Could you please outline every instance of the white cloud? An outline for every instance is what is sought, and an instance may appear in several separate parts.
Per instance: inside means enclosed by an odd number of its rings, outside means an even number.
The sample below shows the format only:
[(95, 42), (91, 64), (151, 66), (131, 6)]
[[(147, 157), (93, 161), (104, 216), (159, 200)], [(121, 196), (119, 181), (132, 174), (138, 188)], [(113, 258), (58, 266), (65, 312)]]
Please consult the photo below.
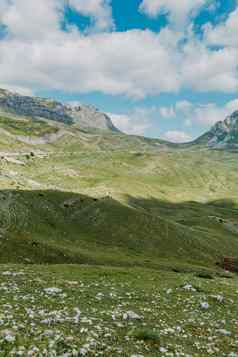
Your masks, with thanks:
[(147, 129), (149, 125), (147, 122), (143, 121), (141, 122), (137, 120), (133, 120), (129, 115), (118, 114), (108, 113), (112, 121), (117, 128), (121, 131), (127, 134), (136, 135), (144, 135), (146, 130)]
[(170, 141), (174, 143), (183, 143), (188, 142), (192, 140), (192, 137), (188, 134), (182, 131), (177, 131), (173, 130), (171, 131), (167, 131), (163, 136), (164, 139)]
[[(24, 96), (32, 96), (34, 95), (33, 91), (29, 88), (19, 86), (12, 84), (14, 85), (5, 85), (3, 86), (4, 88), (5, 89), (12, 92), (20, 94)], [(2, 88), (1, 83), (0, 84), (0, 88)]]
[(19, 39), (19, 41), (39, 40), (43, 40), (44, 38), (53, 39), (60, 28), (60, 19), (62, 15), (63, 7), (62, 8), (63, 2), (60, 0), (59, 1), (53, 0), (44, 0), (38, 1), (37, 6), (35, 2), (31, 0), (20, 0), (14, 1), (4, 0), (0, 8), (0, 22), (7, 27), (11, 38)]
[(201, 105), (194, 108), (193, 109), (191, 121), (205, 125), (210, 126), (214, 124), (218, 121), (220, 121), (224, 120), (228, 113), (226, 107), (220, 108), (214, 103), (209, 103), (211, 104)]
[(205, 46), (205, 44), (192, 38), (183, 48), (182, 73), (183, 79), (187, 86), (196, 90), (203, 91), (210, 91), (233, 92), (238, 91), (238, 74), (237, 63), (238, 49), (234, 48), (226, 48), (215, 51), (211, 50)]
[(80, 13), (85, 16), (91, 17), (93, 19), (94, 25), (94, 29), (101, 31), (108, 30), (114, 28), (114, 22), (112, 16), (112, 11), (110, 3), (112, 1), (108, 0), (68, 0), (69, 2), (69, 6), (73, 7), (74, 9)]
[(184, 113), (189, 112), (191, 110), (192, 104), (192, 103), (186, 100), (181, 100), (183, 101), (178, 101), (176, 104), (174, 112), (176, 109), (176, 111), (180, 111)]
[(176, 119), (183, 119), (185, 126), (190, 126), (193, 124), (199, 124), (205, 127), (209, 127), (213, 125), (219, 121), (223, 121), (227, 116), (231, 114), (238, 109), (238, 99), (236, 99), (226, 103), (224, 106), (219, 106), (215, 103), (201, 104), (196, 104), (186, 101), (181, 101), (176, 103), (173, 108), (175, 115)]
[(147, 130), (152, 127), (151, 126), (151, 116), (156, 110), (156, 108), (152, 107), (150, 108), (136, 107), (127, 114), (118, 114), (108, 113), (112, 121), (117, 128), (123, 132), (128, 134), (135, 135), (145, 135)]
[(101, 31), (112, 29), (114, 25), (111, 8), (109, 0), (42, 0), (37, 3), (37, 8), (34, 1), (30, 0), (1, 0), (0, 7), (0, 22), (7, 26), (11, 35), (19, 38), (23, 40), (48, 38), (54, 38), (56, 34), (59, 34), (60, 28), (60, 21), (63, 17), (64, 13), (64, 8), (66, 4), (85, 16), (92, 18), (92, 26), (94, 30)]
[[(125, 32), (102, 33), (86, 36), (75, 31), (68, 33), (54, 32), (54, 41), (49, 38), (26, 41), (13, 36), (0, 41), (0, 50), (1, 54), (0, 61), (1, 70), (0, 75), (0, 82), (7, 84), (14, 84), (36, 88), (44, 88), (63, 89), (67, 91), (87, 92), (96, 91), (113, 94), (122, 94), (137, 97), (142, 97), (148, 94), (156, 94), (163, 92), (177, 91), (180, 86), (180, 80), (175, 63), (176, 59), (173, 54), (174, 50), (174, 44), (169, 45), (167, 40), (169, 31), (165, 30), (158, 34), (147, 31), (134, 30)], [(175, 44), (178, 37), (174, 36)]]
[(145, 13), (151, 17), (155, 17), (161, 14), (168, 14), (171, 23), (175, 25), (180, 27), (185, 25), (189, 18), (193, 17), (201, 7), (205, 5), (209, 1), (205, 0), (143, 0), (140, 6), (140, 10)]
[(214, 103), (210, 103), (205, 105), (198, 105), (191, 108), (191, 111), (188, 117), (189, 117), (192, 122), (197, 123), (199, 123), (208, 126), (212, 125), (219, 121), (223, 121), (227, 116), (231, 114), (236, 110), (238, 110), (238, 99), (234, 100), (227, 103), (223, 106), (218, 106), (218, 105)]
[(206, 41), (211, 45), (218, 45), (225, 46), (238, 47), (238, 6), (228, 17), (228, 19), (224, 22), (216, 26), (212, 26), (212, 24), (206, 24), (204, 27), (204, 32)]
[[(168, 28), (163, 29), (159, 34), (148, 30), (133, 30), (122, 32), (102, 32), (83, 34), (75, 27), (70, 27), (66, 33), (61, 29), (60, 24), (63, 17), (64, 0), (41, 0), (37, 6), (37, 12), (35, 4), (32, 0), (0, 0), (0, 21), (8, 28), (8, 35), (0, 40), (0, 80), (1, 86), (28, 88), (33, 91), (43, 89), (52, 90), (56, 89), (73, 92), (84, 92), (98, 91), (109, 94), (120, 94), (139, 98), (149, 95), (157, 95), (163, 92), (177, 92), (183, 88), (204, 91), (236, 92), (238, 88), (238, 70), (237, 66), (238, 48), (232, 46), (217, 51), (213, 51), (207, 47), (205, 42), (194, 39), (192, 35), (183, 44), (184, 34)], [(70, 0), (70, 4), (81, 13), (94, 18), (95, 24), (98, 29), (105, 30), (112, 26), (111, 10), (109, 1), (95, 0)], [(165, 2), (172, 13), (172, 4), (175, 4), (174, 12), (189, 14), (203, 1), (194, 0), (192, 7), (190, 1), (175, 1), (169, 0)], [(172, 116), (172, 111), (167, 113), (163, 112), (162, 115)], [(165, 3), (161, 0), (158, 4)]]
[(173, 107), (161, 107), (159, 110), (161, 117), (167, 119), (176, 117), (175, 116), (175, 112)]
[(238, 110), (238, 99), (234, 99), (234, 100), (228, 102), (225, 106), (225, 107), (227, 111), (227, 115), (232, 114), (233, 112)]
[(179, 123), (179, 130), (168, 130), (161, 136), (166, 140), (177, 143), (192, 141), (193, 136), (183, 130), (185, 127), (190, 128), (194, 126), (202, 127), (207, 130), (218, 121), (223, 121), (227, 116), (232, 114), (234, 111), (238, 110), (238, 99), (233, 100), (228, 102), (223, 106), (219, 106), (215, 103), (201, 104), (193, 103), (186, 100), (176, 102), (174, 106), (164, 107), (137, 107), (125, 114), (108, 113), (116, 127), (117, 127), (124, 133), (138, 135), (146, 135), (147, 131), (152, 129), (156, 120), (156, 126), (160, 123), (162, 128), (164, 125), (163, 119), (174, 118), (173, 125), (177, 119), (177, 127)]

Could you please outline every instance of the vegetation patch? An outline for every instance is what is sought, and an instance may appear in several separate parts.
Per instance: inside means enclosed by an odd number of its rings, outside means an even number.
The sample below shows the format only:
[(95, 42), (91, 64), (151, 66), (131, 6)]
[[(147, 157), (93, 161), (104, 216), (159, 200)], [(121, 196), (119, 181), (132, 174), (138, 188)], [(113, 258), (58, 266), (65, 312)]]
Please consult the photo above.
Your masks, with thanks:
[(59, 128), (47, 124), (47, 122), (40, 120), (28, 118), (21, 119), (17, 119), (6, 117), (4, 117), (0, 116), (0, 127), (1, 127), (9, 132), (14, 135), (29, 136), (36, 136), (36, 137), (45, 135), (46, 134), (53, 134), (57, 132)]

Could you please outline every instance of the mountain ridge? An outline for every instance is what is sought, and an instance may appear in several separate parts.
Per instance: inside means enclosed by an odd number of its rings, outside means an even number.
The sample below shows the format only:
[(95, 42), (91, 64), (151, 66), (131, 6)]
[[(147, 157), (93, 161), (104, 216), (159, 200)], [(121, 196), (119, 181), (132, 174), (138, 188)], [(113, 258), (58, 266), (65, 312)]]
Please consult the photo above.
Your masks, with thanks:
[[(68, 126), (72, 126), (84, 130), (101, 130), (110, 133), (122, 133), (113, 123), (109, 116), (92, 106), (86, 105), (72, 105), (62, 103), (53, 99), (21, 95), (4, 89), (0, 89), (0, 110), (12, 114), (19, 116), (24, 116), (36, 118), (41, 118), (64, 124)], [(196, 145), (203, 146), (213, 149), (238, 148), (238, 109), (222, 121), (217, 122), (209, 131), (192, 141), (187, 143), (180, 143), (182, 144), (162, 141), (168, 145), (174, 145), (174, 147), (183, 146), (188, 147)]]
[(210, 130), (196, 139), (191, 143), (195, 144), (204, 145), (212, 149), (221, 149), (238, 148), (238, 110), (226, 117), (223, 121), (219, 121), (212, 126)]
[(119, 132), (119, 131), (114, 125), (108, 115), (101, 112), (92, 106), (80, 105), (75, 106), (68, 104), (67, 105), (55, 100), (38, 97), (25, 96), (2, 89), (0, 89), (0, 109), (18, 115), (23, 116), (38, 117), (70, 125), (77, 125), (83, 129), (97, 129), (106, 131)]

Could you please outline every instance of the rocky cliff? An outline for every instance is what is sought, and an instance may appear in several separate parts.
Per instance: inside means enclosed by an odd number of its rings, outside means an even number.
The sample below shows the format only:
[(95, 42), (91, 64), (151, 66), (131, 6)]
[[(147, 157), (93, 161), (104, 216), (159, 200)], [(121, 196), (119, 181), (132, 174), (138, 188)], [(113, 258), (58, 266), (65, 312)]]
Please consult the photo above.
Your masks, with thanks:
[(238, 111), (235, 111), (232, 115), (228, 116), (224, 121), (219, 121), (211, 128), (212, 129), (197, 139), (194, 143), (197, 144), (203, 144), (210, 147), (215, 149), (230, 148), (238, 148)]
[(54, 100), (36, 97), (24, 96), (2, 89), (0, 89), (0, 110), (18, 115), (42, 118), (59, 122), (69, 125), (77, 124), (81, 129), (94, 129), (107, 130), (115, 132), (119, 131), (113, 124), (110, 118), (106, 114), (102, 113), (93, 107), (84, 105), (76, 106), (67, 105)]

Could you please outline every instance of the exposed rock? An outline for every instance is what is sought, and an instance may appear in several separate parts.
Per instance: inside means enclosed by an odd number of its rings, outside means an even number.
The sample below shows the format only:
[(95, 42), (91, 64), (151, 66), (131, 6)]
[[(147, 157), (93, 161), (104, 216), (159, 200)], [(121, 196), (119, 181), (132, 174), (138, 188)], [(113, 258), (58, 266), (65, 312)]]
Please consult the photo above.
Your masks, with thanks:
[(232, 114), (232, 115), (228, 117), (222, 122), (218, 122), (211, 130), (212, 137), (209, 141), (207, 145), (220, 148), (225, 147), (232, 145), (233, 146), (237, 146), (238, 148), (238, 111), (237, 111)]
[(54, 100), (37, 97), (23, 96), (16, 93), (13, 93), (3, 89), (0, 89), (0, 108), (4, 111), (12, 113), (16, 115), (26, 116), (36, 118), (42, 118), (59, 122), (69, 125), (77, 124), (82, 129), (94, 129), (107, 130), (115, 132), (120, 132), (113, 124), (110, 118), (106, 114), (102, 113), (95, 108), (90, 106), (73, 106), (64, 104)]
[(142, 316), (139, 316), (139, 315), (132, 311), (127, 311), (127, 312), (123, 314), (123, 320), (141, 320), (142, 318)]
[(215, 124), (211, 129), (211, 130), (193, 142), (195, 143), (203, 143), (210, 147), (215, 149), (232, 148), (238, 148), (238, 111), (235, 111), (232, 115), (228, 116), (224, 121), (220, 121)]
[(106, 114), (102, 113), (92, 106), (87, 106), (84, 105), (80, 106), (75, 106), (77, 107), (69, 106), (67, 108), (67, 112), (73, 119), (74, 123), (79, 125), (82, 128), (87, 129), (91, 129), (95, 128), (103, 130), (109, 130), (115, 132), (119, 132), (119, 131), (113, 124), (111, 120)]
[(40, 117), (55, 121), (62, 122), (66, 124), (73, 124), (73, 119), (66, 113), (66, 109), (64, 105), (58, 102), (40, 98), (36, 97), (22, 96), (16, 93), (8, 92), (10, 91), (0, 90), (0, 106), (5, 110), (13, 113), (18, 115), (36, 117)]
[(5, 161), (6, 161), (13, 164), (25, 166), (26, 165), (25, 162), (15, 159), (12, 157), (5, 157)]

